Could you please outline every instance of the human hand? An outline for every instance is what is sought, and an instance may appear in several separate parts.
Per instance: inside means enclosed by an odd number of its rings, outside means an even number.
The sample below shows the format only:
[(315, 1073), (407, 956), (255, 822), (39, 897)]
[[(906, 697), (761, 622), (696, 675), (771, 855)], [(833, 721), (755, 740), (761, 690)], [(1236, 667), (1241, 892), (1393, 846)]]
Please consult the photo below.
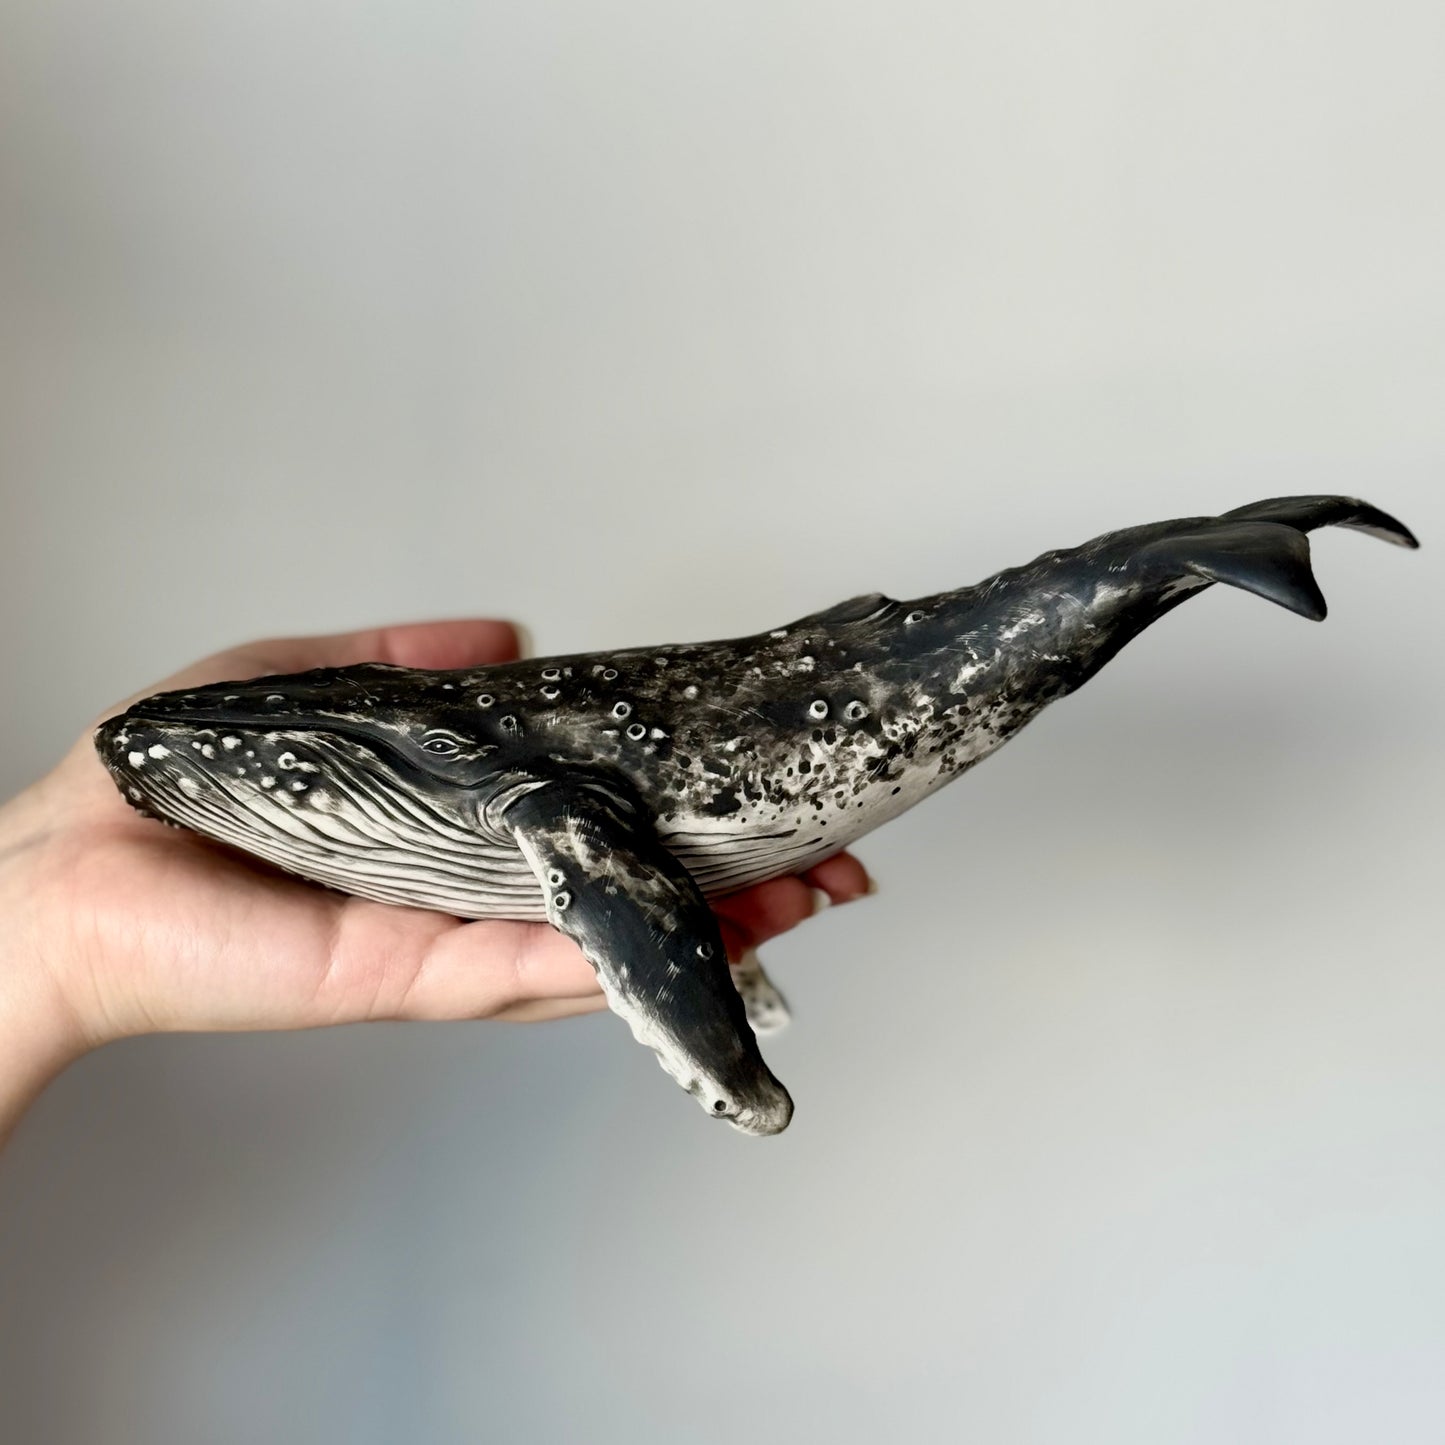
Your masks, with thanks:
[[(0, 912), (9, 934), (0, 981), (0, 1138), (46, 1081), (78, 1055), (109, 1040), (145, 1032), (301, 1028), (384, 1019), (551, 1019), (605, 1008), (593, 971), (574, 944), (546, 923), (469, 921), (325, 891), (202, 838), (143, 818), (125, 803), (95, 756), (88, 730), (54, 771), (0, 810)], [(282, 671), (379, 661), (426, 668), (469, 667), (516, 658), (517, 632), (504, 621), (461, 621), (399, 626), (325, 637), (260, 642), (217, 654), (135, 696)], [(797, 877), (776, 879), (713, 902), (731, 958), (793, 927), (816, 911), (819, 893), (834, 903), (856, 899), (871, 886), (861, 863), (844, 852)]]

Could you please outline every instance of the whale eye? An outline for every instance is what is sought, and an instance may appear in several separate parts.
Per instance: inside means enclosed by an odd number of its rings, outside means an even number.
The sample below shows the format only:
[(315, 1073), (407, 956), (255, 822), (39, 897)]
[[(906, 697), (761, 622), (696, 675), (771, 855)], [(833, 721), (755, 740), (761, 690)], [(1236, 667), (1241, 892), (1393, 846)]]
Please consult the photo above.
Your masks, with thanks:
[(424, 751), (437, 756), (451, 757), (456, 755), (460, 750), (458, 743), (450, 738), (439, 736), (434, 736), (423, 742), (422, 747)]

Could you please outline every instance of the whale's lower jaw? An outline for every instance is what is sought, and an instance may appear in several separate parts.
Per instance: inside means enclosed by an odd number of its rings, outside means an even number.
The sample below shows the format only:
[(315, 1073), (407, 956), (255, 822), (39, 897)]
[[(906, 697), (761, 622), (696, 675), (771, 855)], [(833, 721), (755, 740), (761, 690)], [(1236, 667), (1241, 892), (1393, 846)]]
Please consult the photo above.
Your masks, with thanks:
[(125, 715), (101, 726), (95, 739), (102, 759), (131, 804), (169, 824), (187, 828), (299, 877), (358, 897), (472, 918), (545, 919), (545, 909), (537, 878), (513, 843), (496, 840), (446, 814), (423, 797), (394, 786), (378, 776), (309, 744), (305, 734), (273, 733), (263, 740), (224, 729), (191, 732)]

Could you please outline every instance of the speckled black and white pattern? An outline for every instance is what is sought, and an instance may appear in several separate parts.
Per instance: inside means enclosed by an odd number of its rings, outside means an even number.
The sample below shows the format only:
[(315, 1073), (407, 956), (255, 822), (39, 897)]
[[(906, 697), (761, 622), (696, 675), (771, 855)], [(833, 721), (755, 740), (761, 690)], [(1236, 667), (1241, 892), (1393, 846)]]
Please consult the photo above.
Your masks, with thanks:
[[(870, 594), (758, 635), (725, 641), (538, 659), (457, 672), (421, 672), (375, 664), (234, 683), (144, 700), (97, 731), (97, 749), (125, 795), (138, 806), (319, 882), (373, 899), (432, 907), (463, 917), (547, 918), (578, 936), (617, 1009), (709, 1110), (757, 1133), (781, 1128), (790, 1109), (759, 1103), (772, 1088), (712, 937), (704, 938), (695, 901), (806, 868), (917, 803), (1001, 745), (1049, 703), (1079, 687), (1145, 626), (1215, 580), (1246, 588), (1314, 619), (1325, 611), (1310, 570), (1306, 530), (1335, 523), (1415, 546), (1399, 522), (1353, 498), (1305, 497), (1265, 501), (1216, 518), (1194, 518), (1114, 532), (963, 589), (909, 602)], [(638, 909), (665, 873), (675, 896), (647, 938), (602, 897), (567, 918), (547, 875), (596, 864)], [(607, 844), (561, 861), (556, 826), (564, 818), (606, 819)], [(700, 996), (681, 1002), (658, 981), (683, 955), (712, 979)], [(651, 984), (638, 991), (639, 954), (650, 954)], [(746, 1063), (718, 1061), (732, 1047)]]

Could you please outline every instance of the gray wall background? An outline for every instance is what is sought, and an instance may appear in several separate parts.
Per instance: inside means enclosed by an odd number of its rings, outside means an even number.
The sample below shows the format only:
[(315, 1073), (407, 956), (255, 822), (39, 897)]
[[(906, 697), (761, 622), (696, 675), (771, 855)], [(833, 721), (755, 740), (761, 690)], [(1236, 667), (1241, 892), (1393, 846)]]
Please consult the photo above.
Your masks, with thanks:
[(726, 1441), (1436, 1442), (1445, 1434), (1445, 980), (1439, 945), (1442, 791), (1438, 557), (1445, 436), (1445, 12), (1437, 3), (771, 4), (185, 4), (7, 0), (0, 8), (0, 589), (6, 709), (0, 788), (18, 790), (108, 701), (208, 650), (255, 635), (477, 612), (525, 619), (543, 652), (752, 631), (874, 586), (904, 595), (960, 583), (1111, 527), (1302, 491), (1361, 493), (1405, 517), (1428, 544), (1417, 558), (1334, 532), (1314, 548), (1333, 616), (1319, 628), (1222, 588), (1180, 610), (963, 784), (861, 845), (882, 892), (771, 946), (800, 1021), (771, 1051), (800, 1104), (789, 1135), (763, 1144), (707, 1127), (610, 1016), (545, 1027), (392, 1025), (315, 1035), (138, 1039), (83, 1060), (45, 1096), (0, 1164), (0, 1436), (19, 1445), (227, 1442)]

